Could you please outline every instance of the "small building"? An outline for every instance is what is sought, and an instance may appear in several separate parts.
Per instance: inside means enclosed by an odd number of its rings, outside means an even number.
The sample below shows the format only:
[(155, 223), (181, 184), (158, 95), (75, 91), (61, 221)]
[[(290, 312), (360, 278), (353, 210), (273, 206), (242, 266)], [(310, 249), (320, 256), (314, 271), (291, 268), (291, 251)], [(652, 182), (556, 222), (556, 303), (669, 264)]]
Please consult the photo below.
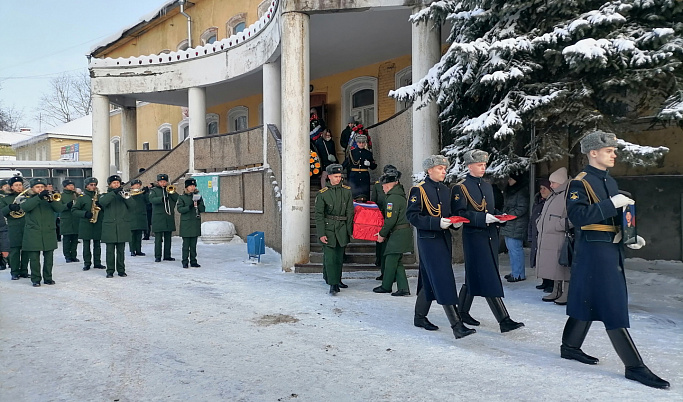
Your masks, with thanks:
[(16, 142), (11, 145), (16, 154), (16, 160), (47, 161), (92, 161), (92, 117), (88, 115), (47, 130), (42, 133), (37, 134)]
[(30, 138), (34, 135), (28, 130), (21, 130), (17, 132), (0, 131), (0, 161), (5, 161), (16, 160), (16, 152), (13, 148), (13, 144)]

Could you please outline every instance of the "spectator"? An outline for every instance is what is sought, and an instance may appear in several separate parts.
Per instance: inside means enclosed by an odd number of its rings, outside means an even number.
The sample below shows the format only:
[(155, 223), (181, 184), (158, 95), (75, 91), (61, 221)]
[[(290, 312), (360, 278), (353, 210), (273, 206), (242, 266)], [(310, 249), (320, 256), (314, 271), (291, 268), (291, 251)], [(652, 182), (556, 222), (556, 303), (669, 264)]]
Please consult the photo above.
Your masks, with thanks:
[[(539, 191), (536, 195), (534, 205), (533, 205), (528, 227), (529, 240), (531, 248), (530, 257), (530, 268), (536, 268), (536, 260), (538, 237), (538, 231), (536, 225), (542, 211), (545, 201), (549, 198), (552, 193), (549, 179), (542, 178), (538, 180), (539, 182)], [(547, 293), (552, 292), (553, 281), (543, 277), (543, 282), (535, 287)]]
[(352, 132), (353, 127), (357, 124), (353, 116), (350, 116), (347, 121), (347, 127), (342, 131), (340, 141), (340, 146), (345, 152), (347, 148), (349, 143)]
[(507, 214), (516, 216), (517, 218), (506, 223), (500, 230), (500, 235), (504, 236), (505, 243), (508, 251), (511, 267), (511, 277), (507, 278), (507, 282), (516, 282), (525, 280), (525, 261), (523, 247), (523, 242), (527, 237), (527, 229), (529, 218), (529, 198), (528, 183), (524, 175), (520, 173), (510, 175), (508, 179), (508, 185), (504, 191), (504, 203), (503, 212)]
[(326, 167), (333, 163), (337, 163), (336, 158), (336, 148), (329, 129), (324, 129), (320, 138), (316, 141), (315, 145), (317, 149), (320, 160), (322, 173), (321, 176), (321, 188), (324, 188), (327, 177)]

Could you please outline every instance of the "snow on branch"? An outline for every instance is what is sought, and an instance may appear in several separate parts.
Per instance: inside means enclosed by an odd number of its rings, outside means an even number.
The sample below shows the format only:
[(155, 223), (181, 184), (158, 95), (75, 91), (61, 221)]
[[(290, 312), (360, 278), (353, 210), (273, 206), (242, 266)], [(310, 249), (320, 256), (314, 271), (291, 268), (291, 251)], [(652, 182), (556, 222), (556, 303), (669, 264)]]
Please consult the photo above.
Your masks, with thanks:
[(661, 146), (657, 147), (643, 146), (627, 142), (621, 139), (618, 139), (618, 146), (621, 160), (633, 166), (638, 166), (645, 167), (657, 165), (658, 161), (663, 158), (664, 155), (669, 152), (669, 148)]

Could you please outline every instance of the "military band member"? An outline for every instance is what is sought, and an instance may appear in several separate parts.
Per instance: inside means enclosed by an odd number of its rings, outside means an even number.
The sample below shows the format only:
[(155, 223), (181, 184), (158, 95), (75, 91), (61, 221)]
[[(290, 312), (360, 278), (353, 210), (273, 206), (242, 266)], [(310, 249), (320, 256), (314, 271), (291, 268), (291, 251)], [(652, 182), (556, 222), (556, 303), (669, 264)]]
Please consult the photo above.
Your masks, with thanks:
[(1, 179), (0, 182), (0, 195), (7, 195), (11, 194), (11, 185), (10, 185), (8, 180), (4, 179)]
[(71, 179), (67, 179), (62, 182), (63, 190), (61, 200), (65, 208), (60, 214), (60, 232), (62, 236), (62, 244), (63, 254), (67, 263), (80, 261), (77, 257), (78, 234), (80, 219), (73, 216), (72, 211), (73, 206), (79, 196), (75, 189), (75, 184)]
[(450, 229), (453, 225), (447, 217), (451, 217), (450, 208), (450, 191), (443, 183), (449, 163), (448, 159), (441, 155), (432, 155), (423, 161), (422, 166), (427, 175), (424, 181), (411, 188), (406, 215), (409, 222), (417, 228), (419, 259), (419, 269), (417, 298), (415, 306), (414, 325), (429, 330), (439, 329), (426, 318), (433, 300), (443, 306), (456, 340), (477, 332), (465, 326), (456, 307), (458, 300), (456, 285), (451, 262), (452, 258), (452, 243)]
[[(587, 155), (589, 163), (579, 175), (569, 183), (567, 202), (567, 213), (576, 230), (575, 249), (567, 308), (568, 319), (563, 332), (561, 351), (561, 358), (576, 360), (586, 364), (598, 364), (598, 359), (583, 353), (581, 347), (593, 321), (602, 321), (612, 344), (625, 366), (625, 377), (654, 388), (668, 388), (670, 384), (650, 371), (643, 361), (628, 331), (629, 323), (627, 289), (623, 264), (624, 258), (620, 227), (622, 219), (622, 210), (625, 206), (636, 204), (633, 200), (620, 193), (616, 182), (607, 171), (615, 165), (617, 141), (615, 134), (596, 131), (585, 136), (581, 141), (581, 152)], [(628, 245), (631, 249), (639, 249), (646, 244), (642, 237), (637, 236), (637, 243)]]
[[(86, 186), (82, 197), (78, 197), (72, 209), (73, 215), (79, 219), (79, 237), (83, 242), (83, 248), (82, 253), (84, 260), (83, 270), (86, 271), (93, 267), (97, 269), (102, 269), (106, 268), (101, 261), (101, 247), (102, 223), (104, 215), (104, 211), (99, 201), (98, 179), (90, 177), (85, 180)], [(92, 252), (91, 249), (91, 241), (92, 243)]]
[(377, 166), (374, 160), (372, 152), (367, 149), (367, 136), (363, 135), (357, 135), (356, 140), (358, 147), (353, 149), (349, 153), (349, 157), (344, 161), (344, 165), (348, 170), (348, 178), (354, 200), (362, 199), (367, 200), (370, 198), (370, 178), (369, 169), (375, 170)]
[[(32, 194), (21, 205), (21, 209), (25, 211), (26, 224), (24, 229), (22, 247), (28, 257), (31, 270), (31, 280), (34, 287), (40, 287), (41, 278), (46, 285), (54, 285), (52, 274), (54, 249), (57, 249), (57, 240), (55, 220), (55, 214), (61, 212), (65, 206), (60, 202), (53, 201), (52, 194), (47, 188), (47, 181), (42, 178), (33, 178), (30, 182)], [(40, 255), (41, 251), (43, 255), (42, 277), (41, 272)]]
[(378, 242), (387, 244), (383, 249), (382, 267), (384, 271), (382, 284), (372, 290), (377, 293), (390, 293), (395, 279), (397, 283), (397, 291), (390, 295), (395, 296), (409, 296), (410, 292), (407, 278), (402, 261), (404, 253), (413, 251), (413, 231), (406, 218), (406, 204), (405, 190), (399, 182), (400, 172), (396, 170), (390, 170), (379, 178), (386, 195), (384, 213), (384, 223), (378, 234)]
[(481, 324), (469, 314), (474, 295), (485, 297), (503, 333), (523, 327), (523, 323), (514, 321), (510, 318), (502, 299), (504, 295), (499, 272), (498, 256), (499, 246), (498, 226), (503, 222), (494, 216), (501, 213), (495, 209), (493, 189), (490, 183), (483, 180), (489, 157), (488, 153), (476, 149), (465, 152), (464, 161), (469, 171), (463, 182), (459, 183), (452, 188), (451, 207), (453, 214), (467, 218), (470, 222), (463, 225), (463, 248), (465, 260), (465, 282), (460, 290), (459, 307), (462, 318), (465, 323), (476, 326)]
[[(382, 183), (377, 179), (372, 188), (370, 200), (378, 205), (379, 210), (384, 214), (385, 212), (384, 208), (386, 196), (384, 192)], [(383, 251), (386, 244), (385, 242), (376, 242), (376, 251), (375, 266), (380, 266), (380, 276), (375, 279), (377, 280), (383, 280), (384, 266), (382, 265)], [(383, 174), (386, 174), (390, 171), (395, 171), (399, 173), (398, 177), (400, 180), (400, 174), (395, 166), (389, 164), (384, 166), (383, 170)]]
[[(8, 225), (5, 219), (0, 218), (0, 258), (3, 259), (3, 264), (5, 259), (9, 256), (10, 246), (8, 231)], [(1, 268), (4, 270), (5, 268)]]
[(3, 216), (7, 219), (10, 246), (9, 259), (9, 264), (11, 271), (11, 280), (17, 280), (20, 278), (28, 278), (28, 257), (22, 248), (25, 223), (25, 214), (19, 203), (15, 203), (16, 197), (24, 191), (23, 178), (18, 175), (7, 180), (12, 192), (4, 197), (0, 198), (0, 204)]
[(144, 192), (131, 197), (134, 204), (133, 208), (130, 213), (131, 240), (129, 244), (130, 254), (132, 256), (145, 256), (146, 254), (141, 251), (143, 234), (147, 228), (147, 205), (149, 202), (147, 188), (142, 188), (142, 181), (138, 179), (131, 180), (131, 190), (140, 190)]
[(205, 212), (205, 206), (201, 195), (196, 187), (197, 185), (196, 179), (190, 178), (185, 181), (185, 192), (179, 196), (177, 204), (177, 209), (180, 214), (180, 224), (179, 233), (183, 240), (182, 247), (182, 264), (183, 268), (188, 268), (188, 262), (190, 267), (200, 267), (197, 261), (197, 253), (196, 249), (198, 236), (201, 236), (201, 213)]
[(153, 212), (152, 217), (152, 229), (155, 239), (155, 262), (160, 262), (162, 259), (162, 244), (163, 246), (163, 261), (176, 261), (171, 256), (171, 240), (172, 232), (176, 230), (175, 223), (175, 207), (179, 196), (176, 192), (170, 193), (167, 188), (168, 184), (168, 174), (157, 174), (157, 184), (151, 190), (149, 196), (149, 200), (152, 205)]
[(319, 191), (315, 200), (315, 218), (317, 235), (323, 247), (323, 275), (326, 282), (330, 287), (329, 294), (334, 295), (340, 292), (340, 287), (348, 287), (341, 282), (344, 249), (352, 239), (354, 208), (350, 187), (341, 184), (343, 167), (339, 164), (331, 164), (326, 169), (328, 176), (328, 185)]
[(119, 277), (126, 277), (125, 266), (125, 244), (130, 241), (131, 235), (129, 220), (130, 211), (134, 208), (134, 201), (130, 198), (124, 198), (123, 193), (122, 180), (120, 176), (116, 175), (112, 175), (107, 179), (108, 187), (107, 193), (102, 195), (99, 202), (106, 211), (102, 224), (102, 240), (106, 245), (106, 277), (112, 279), (115, 269)]

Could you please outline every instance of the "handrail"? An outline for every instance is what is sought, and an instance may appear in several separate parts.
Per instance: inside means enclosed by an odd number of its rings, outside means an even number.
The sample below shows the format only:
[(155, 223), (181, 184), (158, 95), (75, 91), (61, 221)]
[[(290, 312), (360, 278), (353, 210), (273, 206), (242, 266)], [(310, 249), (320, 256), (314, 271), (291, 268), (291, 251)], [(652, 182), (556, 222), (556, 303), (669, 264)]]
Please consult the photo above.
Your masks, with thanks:
[(282, 156), (282, 136), (278, 129), (276, 125), (272, 124), (267, 124), (268, 131), (269, 131), (274, 139), (275, 139), (279, 154)]

